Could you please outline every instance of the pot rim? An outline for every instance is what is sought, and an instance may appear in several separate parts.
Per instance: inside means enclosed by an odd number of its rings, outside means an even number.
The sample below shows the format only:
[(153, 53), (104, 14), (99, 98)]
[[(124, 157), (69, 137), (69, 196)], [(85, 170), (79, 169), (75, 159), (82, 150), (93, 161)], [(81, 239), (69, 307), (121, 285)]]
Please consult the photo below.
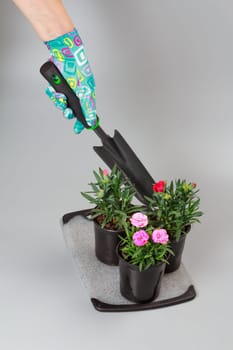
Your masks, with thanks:
[(118, 233), (116, 234), (123, 233), (124, 231), (124, 229), (120, 230), (115, 230), (104, 228), (102, 228), (100, 224), (98, 222), (97, 223), (95, 219), (93, 219), (94, 225), (98, 226), (99, 228), (108, 232), (113, 233)]
[(182, 234), (179, 239), (180, 240), (176, 240), (174, 237), (174, 239), (170, 239), (169, 242), (172, 243), (177, 243), (185, 239), (186, 239), (186, 238), (188, 234), (188, 232), (183, 234)]

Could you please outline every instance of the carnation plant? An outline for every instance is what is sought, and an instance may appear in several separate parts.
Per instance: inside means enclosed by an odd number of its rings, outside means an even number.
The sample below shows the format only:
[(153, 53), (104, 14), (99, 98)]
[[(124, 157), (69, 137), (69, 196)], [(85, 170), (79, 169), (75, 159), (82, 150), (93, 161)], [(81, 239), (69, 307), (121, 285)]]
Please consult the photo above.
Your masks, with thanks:
[(174, 254), (169, 247), (169, 237), (165, 229), (156, 228), (149, 223), (148, 216), (141, 212), (137, 212), (132, 215), (126, 227), (126, 237), (120, 237), (121, 242), (120, 247), (121, 254), (124, 259), (131, 264), (137, 265), (140, 271), (148, 269), (150, 267), (163, 262), (167, 263), (168, 254)]
[(92, 211), (91, 217), (97, 221), (101, 226), (103, 228), (115, 230), (123, 230), (126, 222), (132, 213), (141, 209), (141, 207), (133, 205), (132, 202), (134, 196), (136, 192), (133, 186), (125, 180), (120, 170), (115, 165), (110, 173), (107, 169), (100, 169), (98, 171), (93, 171), (96, 181), (88, 184), (91, 186), (91, 191), (81, 192), (81, 193), (89, 202), (95, 206)]
[(199, 219), (203, 214), (199, 209), (200, 203), (200, 199), (198, 195), (199, 190), (195, 183), (188, 183), (184, 180), (177, 179), (179, 180), (171, 181), (169, 185), (164, 181), (159, 181), (153, 185), (153, 193), (152, 198), (146, 197), (148, 204), (148, 214), (150, 218), (154, 218), (154, 221), (158, 227), (166, 229), (171, 239), (178, 241), (181, 236), (185, 234), (193, 223), (200, 222)]

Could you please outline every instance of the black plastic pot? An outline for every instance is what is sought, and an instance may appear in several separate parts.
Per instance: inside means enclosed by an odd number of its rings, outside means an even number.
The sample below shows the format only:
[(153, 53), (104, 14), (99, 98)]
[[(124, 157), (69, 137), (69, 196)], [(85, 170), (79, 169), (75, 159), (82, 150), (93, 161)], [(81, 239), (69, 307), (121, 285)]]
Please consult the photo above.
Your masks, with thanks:
[(174, 255), (169, 255), (168, 262), (166, 265), (165, 273), (168, 273), (176, 271), (180, 266), (186, 238), (187, 234), (185, 234), (177, 241), (173, 240), (170, 242), (170, 246), (172, 250), (174, 253)]
[(108, 265), (113, 265), (117, 266), (119, 264), (119, 260), (118, 255), (116, 252), (116, 248), (119, 242), (119, 235), (124, 236), (124, 231), (118, 231), (110, 230), (102, 228), (99, 224), (94, 221), (95, 243), (95, 253), (97, 258), (102, 262)]
[(149, 302), (155, 299), (159, 295), (161, 284), (162, 278), (164, 274), (165, 268), (165, 263), (161, 263), (157, 265), (153, 266), (146, 270), (140, 271), (139, 270), (138, 266), (131, 264), (124, 260), (119, 251), (118, 250), (119, 259), (120, 281), (120, 291), (122, 295), (129, 300), (135, 302), (140, 303), (144, 303)]

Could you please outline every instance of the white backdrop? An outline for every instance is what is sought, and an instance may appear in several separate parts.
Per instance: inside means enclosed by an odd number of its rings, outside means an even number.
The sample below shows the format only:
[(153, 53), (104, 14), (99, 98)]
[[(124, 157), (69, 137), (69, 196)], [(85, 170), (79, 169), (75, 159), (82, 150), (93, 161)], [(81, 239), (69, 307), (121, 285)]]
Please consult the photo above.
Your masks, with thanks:
[(185, 349), (232, 349), (232, 274), (231, 270), (233, 186), (232, 145), (233, 77), (233, 2), (226, 0), (166, 0), (124, 1), (90, 0), (64, 1), (83, 39), (97, 83), (97, 108), (103, 128), (112, 135), (114, 128), (119, 129), (155, 178), (169, 180), (180, 177), (198, 183), (204, 216), (201, 224), (194, 227), (187, 241), (183, 260), (199, 294), (194, 301), (176, 307), (147, 312), (127, 314), (100, 314), (93, 310), (76, 274), (63, 240), (59, 221), (63, 213), (89, 207), (79, 192), (88, 189), (88, 182), (92, 180), (92, 170), (103, 165), (91, 148), (100, 143), (94, 133), (84, 132), (79, 137), (72, 133), (73, 122), (66, 121), (47, 99), (43, 91), (47, 84), (39, 74), (40, 65), (47, 60), (48, 52), (24, 18), (10, 1), (0, 2), (1, 83), (0, 154), (0, 268), (1, 272), (0, 295), (0, 345), (3, 350), (24, 349), (88, 349), (99, 348), (106, 349), (154, 347)]

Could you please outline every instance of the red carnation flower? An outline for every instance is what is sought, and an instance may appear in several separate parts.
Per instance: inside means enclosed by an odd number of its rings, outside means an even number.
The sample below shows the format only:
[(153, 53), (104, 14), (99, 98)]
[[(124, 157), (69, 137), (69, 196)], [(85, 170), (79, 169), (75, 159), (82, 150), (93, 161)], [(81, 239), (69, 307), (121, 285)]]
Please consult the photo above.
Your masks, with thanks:
[(162, 180), (163, 181), (159, 181), (153, 184), (153, 191), (156, 192), (164, 192), (165, 187), (166, 183), (166, 182)]

